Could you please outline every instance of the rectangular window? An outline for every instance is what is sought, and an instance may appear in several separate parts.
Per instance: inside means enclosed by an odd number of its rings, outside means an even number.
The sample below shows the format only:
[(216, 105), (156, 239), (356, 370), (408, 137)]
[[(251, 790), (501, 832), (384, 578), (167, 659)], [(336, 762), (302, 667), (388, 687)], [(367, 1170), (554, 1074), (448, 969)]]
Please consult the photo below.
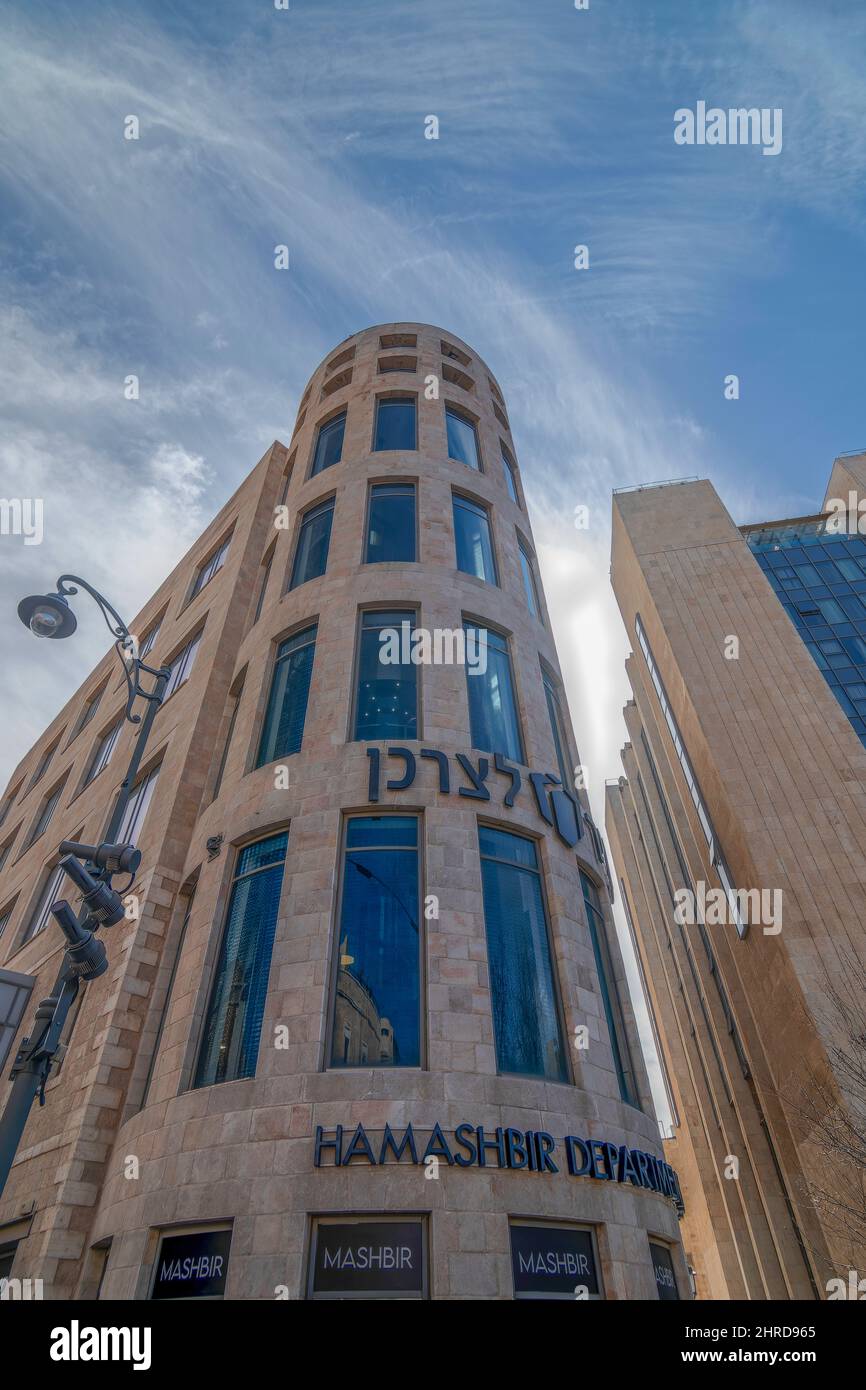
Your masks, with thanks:
[(617, 984), (613, 967), (599, 895), (596, 886), (584, 872), (580, 871), (586, 912), (610, 1039), (621, 1099), (632, 1106), (638, 1104), (633, 1067)]
[(531, 615), (541, 620), (541, 607), (536, 578), (534, 560), (518, 535), (518, 542), (521, 568), (527, 604)]
[(161, 623), (157, 622), (149, 630), (139, 647), (139, 657), (143, 659), (150, 653), (154, 646), (158, 637), (160, 631)]
[(285, 756), (297, 753), (301, 747), (315, 651), (317, 628), (315, 624), (281, 642), (278, 649), (256, 766), (260, 767)]
[(39, 782), (47, 769), (49, 764), (58, 745), (59, 740), (55, 740), (53, 744), (43, 752), (38, 762), (28, 788), (28, 791)]
[(479, 654), (486, 648), (486, 670), (482, 670), (480, 661), (477, 666), (466, 664), (466, 673), (472, 746), (482, 751), (501, 754), (518, 763), (524, 763), (522, 738), (513, 683), (507, 639), (496, 631), (464, 623), (468, 651), (470, 642), (475, 642)]
[(386, 397), (377, 399), (376, 419), (373, 451), (391, 451), (395, 450), (414, 451), (417, 447), (416, 422), (416, 402), (414, 397)]
[(196, 574), (190, 597), (195, 597), (223, 566), (230, 542), (230, 537), (223, 542), (213, 554), (199, 569)]
[(537, 1077), (564, 1083), (569, 1080), (536, 847), (532, 839), (481, 825), (479, 831), (483, 895), (497, 1064), (500, 1073)]
[(103, 693), (104, 686), (86, 702), (81, 714), (75, 733), (80, 733), (90, 722), (97, 710)]
[(376, 610), (362, 613), (358, 660), (358, 681), (355, 706), (354, 739), (364, 741), (384, 739), (414, 739), (418, 737), (418, 707), (417, 666), (411, 662), (411, 643), (416, 614), (411, 610)]
[(254, 1076), (256, 1067), (287, 848), (287, 833), (283, 832), (246, 846), (238, 856), (217, 968), (205, 1020), (202, 1043), (193, 1088)]
[(553, 679), (542, 666), (542, 677), (560, 778), (564, 787), (573, 791), (573, 775), (568, 754), (568, 741), (565, 723), (557, 687)]
[(253, 620), (253, 625), (258, 622), (264, 605), (274, 552), (274, 547), (272, 547), (262, 567), (262, 573)]
[(346, 822), (336, 980), (330, 1066), (421, 1066), (421, 1061), (418, 821), (414, 816), (383, 815), (351, 818)]
[(191, 673), (201, 638), (201, 632), (199, 632), (170, 663), (170, 674), (163, 697), (163, 703), (188, 679)]
[(71, 895), (73, 891), (71, 881), (67, 880), (62, 868), (58, 864), (51, 871), (37, 902), (22, 940), (22, 945), (41, 933), (51, 920), (50, 911), (52, 904), (64, 896), (64, 886), (68, 884)]
[(476, 428), (473, 422), (450, 408), (445, 407), (448, 455), (450, 459), (461, 462), (477, 471), (481, 471), (480, 458)]
[(501, 454), (506, 485), (510, 499), (519, 506), (519, 499), (517, 490), (514, 465), (502, 445)]
[(94, 780), (109, 762), (125, 720), (121, 718), (102, 736), (98, 743), (85, 780), (85, 786)]
[(44, 833), (52, 817), (60, 798), (64, 783), (60, 782), (45, 799), (30, 834), (28, 841), (28, 848)]
[(370, 491), (365, 563), (402, 562), (416, 562), (416, 509), (415, 488), (413, 484), (394, 483), (372, 486)]
[(243, 692), (243, 681), (235, 693), (230, 695), (231, 708), (228, 727), (217, 773), (214, 784), (211, 801), (215, 800), (219, 793), (233, 737), (238, 712)]
[(457, 567), (459, 571), (475, 576), (492, 584), (498, 584), (493, 550), (489, 515), (486, 508), (458, 494), (453, 494), (453, 514)]
[(299, 530), (294, 561), (289, 589), (292, 590), (309, 581), (324, 574), (326, 570), (334, 508), (334, 499), (330, 499), (304, 513)]
[(0, 1069), (4, 1068), (33, 988), (34, 981), (32, 977), (0, 968)]
[(311, 474), (315, 476), (341, 461), (346, 419), (346, 412), (344, 411), (319, 427)]
[(133, 788), (125, 813), (116, 837), (116, 843), (136, 845), (157, 783), (160, 769), (158, 766), (137, 782)]

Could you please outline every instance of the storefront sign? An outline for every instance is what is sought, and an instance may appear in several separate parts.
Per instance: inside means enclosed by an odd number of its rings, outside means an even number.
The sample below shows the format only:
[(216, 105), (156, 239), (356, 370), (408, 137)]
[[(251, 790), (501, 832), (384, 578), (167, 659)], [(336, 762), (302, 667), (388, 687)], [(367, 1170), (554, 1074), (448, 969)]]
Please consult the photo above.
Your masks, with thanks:
[[(582, 810), (576, 797), (563, 786), (559, 778), (549, 773), (528, 772), (528, 778), (538, 812), (544, 821), (555, 829), (558, 836), (569, 847), (576, 845), (582, 834)], [(456, 754), (456, 761), (466, 781), (455, 789), (458, 796), (485, 802), (491, 802), (491, 789), (487, 782), (491, 769), (490, 758), (480, 757), (475, 765), (465, 754)], [(402, 746), (391, 746), (386, 749), (386, 757), (400, 759), (403, 764), (402, 775), (386, 782), (386, 791), (406, 790), (414, 784), (417, 770), (417, 760), (414, 751)], [(513, 807), (522, 787), (521, 770), (499, 753), (493, 755), (493, 768), (496, 773), (508, 779), (509, 785), (501, 801), (506, 808)], [(421, 748), (419, 755), (421, 760), (436, 761), (440, 793), (451, 794), (450, 761), (447, 753), (431, 748)], [(378, 803), (380, 795), (381, 749), (368, 746), (367, 755), (370, 762), (368, 792), (368, 802)]]
[(587, 1295), (599, 1295), (599, 1287), (591, 1232), (574, 1228), (539, 1225), (512, 1225), (510, 1232), (514, 1292), (516, 1298), (575, 1298), (577, 1289), (586, 1289)]
[(382, 1132), (368, 1131), (360, 1124), (351, 1132), (339, 1125), (328, 1133), (319, 1125), (315, 1133), (314, 1166), (350, 1166), (354, 1162), (376, 1166), (403, 1161), (427, 1167), (433, 1161), (460, 1168), (479, 1167), (520, 1170), (540, 1175), (558, 1174), (562, 1163), (570, 1176), (626, 1183), (659, 1193), (673, 1200), (680, 1212), (684, 1210), (678, 1179), (672, 1167), (654, 1155), (610, 1142), (569, 1135), (558, 1141), (547, 1132), (498, 1127), (493, 1132), (464, 1122), (455, 1128), (450, 1144), (443, 1129), (435, 1124), (425, 1145), (411, 1124), (396, 1133), (387, 1124)]
[(311, 1292), (313, 1296), (369, 1296), (379, 1294), (394, 1296), (421, 1296), (424, 1290), (424, 1269), (423, 1230), (421, 1221), (359, 1221), (361, 1222), (320, 1223), (317, 1227), (312, 1267)]
[(672, 1256), (669, 1247), (650, 1241), (650, 1249), (658, 1291), (658, 1295), (661, 1300), (679, 1300), (679, 1296), (673, 1266)]
[(151, 1295), (153, 1300), (222, 1296), (225, 1290), (231, 1235), (230, 1229), (163, 1237), (158, 1256), (156, 1278)]

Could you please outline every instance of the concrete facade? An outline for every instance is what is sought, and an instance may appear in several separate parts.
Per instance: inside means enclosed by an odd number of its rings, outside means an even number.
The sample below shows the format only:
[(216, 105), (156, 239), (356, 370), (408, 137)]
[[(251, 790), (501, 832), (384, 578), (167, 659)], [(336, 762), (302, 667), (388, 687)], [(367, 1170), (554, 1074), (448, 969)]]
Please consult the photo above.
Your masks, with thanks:
[[(275, 442), (132, 625), (140, 636), (160, 617), (159, 637), (148, 660), (163, 665), (201, 632), (192, 672), (158, 714), (145, 765), (162, 767), (140, 838), (139, 917), (106, 933), (111, 969), (87, 987), (64, 1063), (32, 1117), (0, 1207), (0, 1245), (17, 1240), (13, 1274), (43, 1278), (51, 1297), (147, 1298), (162, 1235), (210, 1227), (231, 1227), (227, 1298), (305, 1297), (312, 1223), (339, 1215), (420, 1214), (426, 1225), (429, 1294), (435, 1298), (512, 1298), (509, 1217), (592, 1227), (605, 1298), (657, 1298), (648, 1237), (670, 1247), (681, 1298), (690, 1296), (674, 1202), (643, 1184), (568, 1175), (560, 1145), (568, 1134), (662, 1154), (633, 1020), (624, 1009), (638, 1104), (621, 1100), (578, 872), (579, 865), (600, 889), (616, 988), (625, 988), (605, 884), (607, 871), (583, 791), (578, 793), (583, 833), (571, 849), (542, 815), (527, 774), (558, 766), (540, 665), (562, 686), (549, 620), (528, 612), (517, 540), (531, 553), (532, 537), (516, 466), (517, 504), (509, 496), (500, 445), (516, 456), (499, 387), (471, 348), (440, 329), (410, 323), (373, 327), (341, 343), (312, 374), (288, 448)], [(438, 897), (439, 916), (425, 921), (422, 939), (423, 1066), (328, 1068), (328, 1049), (342, 825), (347, 814), (398, 810), (419, 815), (423, 893)], [(452, 663), (420, 667), (420, 738), (407, 746), (442, 750), (450, 759), (451, 793), (440, 792), (435, 763), (419, 758), (415, 781), (403, 791), (385, 788), (403, 770), (382, 745), (381, 799), (370, 807), (368, 745), (352, 741), (351, 716), (359, 612), (367, 606), (414, 608), (422, 628), (458, 629), (464, 616), (489, 624), (508, 636), (528, 768), (512, 808), (502, 804), (510, 782), (490, 768), (488, 803), (459, 795), (458, 753), (478, 764), (487, 754), (471, 747), (465, 671)], [(53, 928), (23, 941), (34, 903), (62, 838), (99, 839), (129, 751), (133, 732), (126, 726), (106, 770), (80, 790), (96, 738), (123, 709), (115, 655), (110, 651), (14, 772), (0, 842), (15, 832), (0, 882), (0, 911), (10, 909), (0, 951), (2, 968), (35, 979), (34, 1001), (53, 976), (59, 951)], [(527, 834), (538, 847), (566, 1044), (585, 1027), (589, 1046), (569, 1046), (569, 1084), (497, 1073), (478, 847), (478, 820)], [(289, 838), (256, 1075), (195, 1089), (194, 1070), (237, 854), (244, 844), (284, 828)], [(464, 1122), (548, 1132), (559, 1144), (558, 1174), (444, 1165), (434, 1181), (412, 1163), (314, 1167), (315, 1130), (415, 1126), (423, 1140), (437, 1122), (447, 1135)], [(277, 643), (315, 620), (319, 626), (302, 747), (286, 764), (288, 786), (277, 786), (274, 764), (254, 767)], [(416, 484), (420, 547), (416, 563), (363, 564), (368, 486), (391, 479)], [(451, 500), (454, 488), (489, 508), (499, 579), (497, 587), (456, 570)], [(326, 572), (287, 593), (300, 516), (328, 496), (336, 502)], [(417, 398), (418, 449), (371, 453), (376, 397), (397, 392)], [(475, 422), (482, 458), (480, 473), (447, 456), (445, 403)], [(318, 428), (342, 408), (348, 412), (341, 462), (310, 477)], [(41, 795), (62, 780), (64, 788), (45, 834), (22, 850)], [(190, 600), (195, 570), (230, 535), (223, 568)], [(86, 699), (107, 681), (99, 709), (85, 730), (71, 738)], [(60, 739), (37, 789), (28, 786), (41, 755)], [(567, 717), (572, 767), (579, 759)]]
[[(680, 1175), (686, 1206), (683, 1237), (700, 1298), (827, 1298), (829, 1281), (864, 1267), (864, 1171), (850, 1135), (863, 1127), (862, 1034), (866, 949), (862, 899), (866, 880), (866, 749), (749, 547), (753, 527), (738, 529), (707, 480), (616, 493), (613, 508), (612, 583), (633, 647), (626, 666), (634, 697), (624, 709), (629, 739), (623, 751), (624, 777), (607, 787), (607, 826), (618, 878), (631, 917), (674, 1115), (673, 1137), (664, 1146)], [(727, 873), (735, 890), (779, 890), (781, 919), (742, 922), (676, 921), (675, 893), (719, 890)], [(866, 458), (837, 460), (827, 498), (859, 486), (866, 497)], [(807, 519), (810, 534), (823, 538), (824, 518)]]

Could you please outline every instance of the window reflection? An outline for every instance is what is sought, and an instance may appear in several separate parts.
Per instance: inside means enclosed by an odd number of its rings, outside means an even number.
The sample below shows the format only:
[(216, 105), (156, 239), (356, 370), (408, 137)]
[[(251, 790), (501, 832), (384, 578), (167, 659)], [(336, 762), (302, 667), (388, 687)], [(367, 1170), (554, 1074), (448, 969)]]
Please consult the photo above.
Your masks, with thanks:
[(477, 650), (482, 650), (481, 644), (486, 644), (486, 672), (466, 666), (472, 747), (491, 753), (500, 753), (518, 763), (524, 763), (522, 739), (513, 684), (507, 639), (494, 630), (482, 628), (466, 623), (467, 650), (471, 650), (470, 643), (478, 643)]
[(420, 948), (418, 882), (418, 823), (415, 817), (373, 816), (350, 818), (346, 828), (331, 1057), (331, 1066), (420, 1066)]
[(415, 739), (418, 735), (417, 694), (417, 665), (401, 658), (409, 656), (416, 614), (411, 609), (363, 612), (361, 626), (354, 736), (355, 740), (400, 739)]

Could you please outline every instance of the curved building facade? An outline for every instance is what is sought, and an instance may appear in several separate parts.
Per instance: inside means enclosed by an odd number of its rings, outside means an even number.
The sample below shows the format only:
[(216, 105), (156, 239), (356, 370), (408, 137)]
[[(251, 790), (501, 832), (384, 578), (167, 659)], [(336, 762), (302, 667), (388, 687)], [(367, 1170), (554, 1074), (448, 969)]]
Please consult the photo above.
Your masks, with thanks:
[[(0, 1243), (14, 1275), (44, 1278), (53, 1296), (149, 1297), (689, 1297), (689, 1283), (678, 1235), (679, 1186), (664, 1162), (613, 930), (604, 850), (573, 772), (578, 763), (503, 394), (470, 346), (433, 326), (401, 322), (369, 329), (340, 343), (309, 379), (289, 448), (275, 443), (139, 617), (137, 631), (174, 675), (139, 778), (139, 817), (129, 829), (144, 854), (130, 920), (107, 937), (111, 971), (88, 986), (45, 1108), (34, 1114), (0, 1207)], [(38, 991), (57, 966), (54, 928), (37, 925), (61, 838), (99, 838), (134, 735), (122, 727), (104, 767), (92, 770), (123, 701), (110, 653), (15, 772), (5, 804), (9, 827), (22, 809), (2, 878), (3, 971)], [(48, 825), (38, 833), (39, 786), (60, 788)]]

